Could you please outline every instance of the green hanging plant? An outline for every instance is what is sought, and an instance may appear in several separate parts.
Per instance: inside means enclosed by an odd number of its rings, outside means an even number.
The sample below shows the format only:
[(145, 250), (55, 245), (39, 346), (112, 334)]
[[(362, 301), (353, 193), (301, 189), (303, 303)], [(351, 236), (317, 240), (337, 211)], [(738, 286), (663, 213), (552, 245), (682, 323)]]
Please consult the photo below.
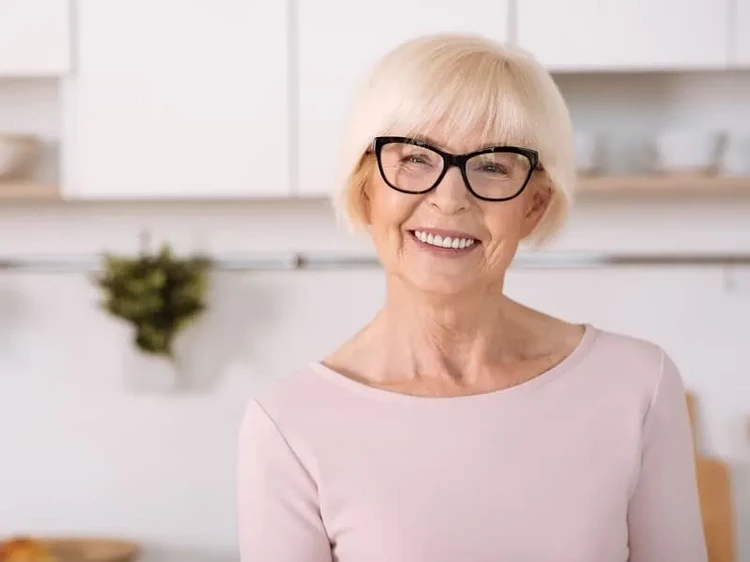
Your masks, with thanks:
[(102, 273), (96, 277), (95, 282), (106, 294), (101, 306), (113, 315), (132, 324), (135, 329), (135, 346), (146, 353), (174, 357), (173, 343), (177, 333), (195, 319), (206, 308), (205, 297), (210, 260), (203, 257), (176, 258), (168, 244), (163, 244), (158, 252), (151, 254), (146, 251), (134, 258), (104, 254), (105, 265)]

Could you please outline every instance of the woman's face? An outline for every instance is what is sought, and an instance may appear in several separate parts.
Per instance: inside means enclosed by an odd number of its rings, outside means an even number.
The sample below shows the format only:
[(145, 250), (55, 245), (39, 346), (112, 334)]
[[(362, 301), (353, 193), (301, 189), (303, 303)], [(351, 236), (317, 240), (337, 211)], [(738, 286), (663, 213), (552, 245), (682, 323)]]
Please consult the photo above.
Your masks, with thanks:
[[(365, 190), (371, 231), (375, 246), (387, 272), (424, 291), (445, 295), (497, 289), (502, 286), (505, 273), (517, 250), (520, 241), (531, 233), (547, 207), (551, 194), (543, 172), (536, 171), (520, 196), (506, 201), (487, 201), (477, 198), (468, 190), (458, 167), (451, 167), (435, 189), (425, 194), (402, 193), (390, 187), (380, 173), (373, 157), (371, 178)], [(429, 144), (453, 154), (465, 154), (483, 148), (476, 143), (453, 140), (432, 134)], [(426, 165), (422, 157), (406, 154), (411, 165)]]

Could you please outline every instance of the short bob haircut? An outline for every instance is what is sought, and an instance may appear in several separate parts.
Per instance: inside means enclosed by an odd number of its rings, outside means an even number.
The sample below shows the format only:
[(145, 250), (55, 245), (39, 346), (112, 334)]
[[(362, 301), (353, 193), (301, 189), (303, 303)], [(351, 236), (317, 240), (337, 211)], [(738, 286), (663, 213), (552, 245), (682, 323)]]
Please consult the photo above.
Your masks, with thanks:
[(438, 128), (446, 135), (467, 138), (476, 137), (477, 145), (514, 145), (536, 149), (540, 154), (540, 165), (545, 170), (552, 193), (550, 204), (529, 240), (537, 247), (556, 234), (564, 224), (572, 198), (575, 181), (571, 119), (562, 95), (548, 72), (528, 54), (476, 35), (451, 33), (425, 36), (405, 42), (382, 58), (363, 85), (351, 108), (340, 155), (338, 188), (333, 192), (333, 203), (339, 217), (354, 231), (366, 229), (367, 203), (364, 190), (376, 168), (366, 155), (374, 137), (380, 135), (427, 136)]

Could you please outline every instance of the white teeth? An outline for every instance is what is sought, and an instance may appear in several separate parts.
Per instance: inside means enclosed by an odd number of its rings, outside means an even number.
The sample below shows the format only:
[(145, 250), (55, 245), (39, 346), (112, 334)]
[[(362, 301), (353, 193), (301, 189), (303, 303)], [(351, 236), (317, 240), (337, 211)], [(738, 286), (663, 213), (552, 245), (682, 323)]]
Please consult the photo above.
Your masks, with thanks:
[(459, 238), (443, 237), (439, 235), (435, 235), (421, 231), (414, 231), (415, 236), (421, 241), (434, 246), (446, 248), (460, 249), (469, 247), (474, 244), (475, 240), (471, 238)]

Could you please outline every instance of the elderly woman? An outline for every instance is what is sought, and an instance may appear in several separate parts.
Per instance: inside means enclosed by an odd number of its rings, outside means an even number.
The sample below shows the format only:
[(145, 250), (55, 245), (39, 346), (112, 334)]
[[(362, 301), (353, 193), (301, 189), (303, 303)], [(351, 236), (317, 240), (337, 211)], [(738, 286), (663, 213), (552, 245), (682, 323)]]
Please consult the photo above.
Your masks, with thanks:
[(574, 186), (571, 123), (564, 101), (548, 73), (529, 56), (472, 35), (439, 35), (412, 40), (391, 52), (378, 64), (353, 107), (342, 157), (344, 181), (336, 203), (344, 216), (369, 232), (385, 271), (388, 293), (380, 313), (334, 353), (284, 378), (250, 402), (241, 429), (239, 449), (239, 528), (243, 562), (554, 562), (706, 562), (706, 555), (695, 479), (694, 454), (683, 384), (674, 362), (655, 344), (585, 325), (569, 323), (516, 303), (503, 294), (504, 278), (521, 241), (543, 242), (562, 226)]

